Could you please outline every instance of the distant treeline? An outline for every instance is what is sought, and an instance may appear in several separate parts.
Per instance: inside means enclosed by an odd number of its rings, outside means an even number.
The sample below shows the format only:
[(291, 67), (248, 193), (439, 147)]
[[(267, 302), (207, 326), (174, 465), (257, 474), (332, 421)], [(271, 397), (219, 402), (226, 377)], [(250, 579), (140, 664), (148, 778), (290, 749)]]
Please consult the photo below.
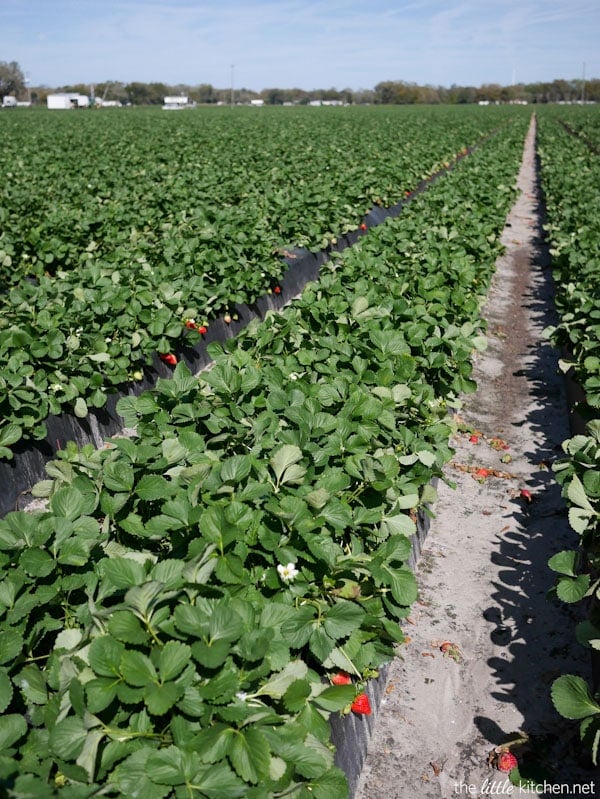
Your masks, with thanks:
[[(259, 92), (243, 88), (216, 88), (209, 84), (189, 85), (185, 84), (171, 85), (160, 82), (145, 83), (139, 82), (124, 83), (116, 81), (99, 83), (94, 86), (95, 97), (134, 105), (161, 105), (165, 96), (185, 94), (191, 101), (201, 104), (212, 104), (249, 103), (253, 100), (263, 100), (265, 104), (274, 105), (287, 103), (306, 104), (316, 101), (340, 102), (346, 104), (466, 104), (484, 101), (505, 103), (514, 102), (542, 103), (555, 102), (600, 101), (600, 79), (557, 80), (553, 81), (505, 86), (497, 84), (485, 84), (478, 87), (464, 86), (437, 87), (401, 81), (383, 81), (371, 89), (359, 90), (330, 88), (307, 91), (302, 89), (266, 88)], [(45, 102), (46, 95), (52, 91), (70, 91), (90, 95), (90, 85), (77, 84), (53, 88), (31, 88), (32, 101)]]
[(449, 87), (425, 85), (398, 80), (381, 81), (372, 89), (316, 89), (309, 91), (298, 88), (266, 88), (259, 92), (243, 88), (216, 88), (206, 82), (196, 85), (181, 84), (105, 81), (92, 86), (82, 83), (56, 87), (28, 86), (23, 71), (17, 62), (0, 62), (0, 97), (8, 95), (37, 104), (45, 104), (47, 95), (54, 92), (73, 92), (126, 105), (162, 105), (166, 96), (184, 95), (197, 104), (248, 104), (252, 101), (261, 100), (267, 105), (304, 104), (321, 101), (348, 104), (465, 104), (483, 102), (498, 103), (523, 102), (532, 103), (600, 101), (600, 79), (557, 79), (552, 81), (504, 86), (497, 84), (484, 84), (477, 87), (453, 85)]
[(547, 82), (502, 86), (498, 84), (483, 84), (478, 87), (464, 86), (437, 87), (396, 80), (379, 82), (373, 89), (317, 89), (309, 91), (298, 89), (266, 88), (259, 92), (241, 88), (216, 88), (206, 83), (196, 85), (178, 84), (106, 81), (95, 84), (78, 84), (56, 87), (30, 87), (18, 62), (0, 62), (0, 98), (13, 95), (17, 100), (30, 101), (35, 104), (45, 104), (48, 93), (59, 92), (73, 92), (127, 105), (162, 105), (166, 96), (185, 95), (190, 101), (200, 104), (248, 104), (253, 100), (261, 100), (268, 105), (293, 104), (306, 104), (318, 101), (348, 104), (466, 104), (487, 101), (493, 103), (525, 102), (530, 103), (600, 101), (600, 78), (567, 80), (559, 79)]
[(248, 104), (252, 101), (261, 100), (267, 105), (306, 104), (319, 101), (352, 104), (463, 104), (483, 102), (498, 103), (523, 102), (532, 103), (600, 101), (600, 78), (552, 81), (504, 86), (497, 84), (483, 84), (478, 87), (453, 85), (449, 87), (421, 85), (400, 80), (381, 81), (372, 89), (317, 89), (309, 91), (298, 89), (266, 88), (259, 92), (243, 88), (216, 88), (206, 83), (195, 85), (182, 84), (172, 85), (161, 82), (142, 83), (138, 82), (104, 81), (94, 85), (78, 84), (56, 87), (33, 87), (29, 85), (19, 64), (14, 62), (0, 62), (0, 98), (9, 95), (23, 101), (30, 101), (35, 104), (45, 104), (47, 95), (54, 92), (72, 92), (126, 105), (162, 105), (166, 96), (185, 95), (192, 102), (200, 104)]

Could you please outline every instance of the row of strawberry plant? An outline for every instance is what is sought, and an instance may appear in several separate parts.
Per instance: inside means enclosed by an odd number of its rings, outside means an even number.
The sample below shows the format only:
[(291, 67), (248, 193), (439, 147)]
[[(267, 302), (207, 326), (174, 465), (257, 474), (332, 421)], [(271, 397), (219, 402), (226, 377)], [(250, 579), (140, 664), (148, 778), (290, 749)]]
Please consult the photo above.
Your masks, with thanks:
[(204, 331), (213, 317), (276, 286), (285, 264), (274, 252), (291, 245), (317, 246), (349, 228), (355, 228), (372, 203), (389, 205), (468, 144), (475, 142), (505, 117), (427, 112), (420, 115), (369, 109), (343, 109), (343, 113), (324, 114), (317, 109), (279, 109), (280, 113), (228, 113), (222, 108), (186, 116), (144, 112), (112, 116), (26, 114), (0, 116), (4, 145), (0, 161), (6, 180), (2, 188), (0, 254), (6, 291), (0, 294), (0, 457), (8, 457), (20, 438), (44, 439), (47, 415), (68, 411), (80, 417), (106, 404), (107, 394), (125, 382), (138, 380), (156, 352), (167, 355), (189, 334), (186, 323)]
[(214, 367), (194, 378), (182, 363), (152, 391), (119, 401), (125, 423), (137, 427), (135, 438), (115, 438), (106, 449), (68, 447), (48, 467), (49, 478), (35, 492), (48, 498), (45, 511), (11, 513), (0, 521), (0, 741), (0, 777), (6, 796), (16, 799), (37, 795), (147, 797), (284, 797), (338, 799), (347, 793), (344, 775), (334, 766), (327, 721), (332, 712), (369, 712), (361, 689), (404, 639), (399, 625), (417, 595), (415, 578), (407, 566), (415, 510), (435, 497), (430, 482), (451, 456), (446, 406), (473, 388), (470, 357), (484, 342), (480, 308), (499, 250), (499, 234), (511, 200), (525, 132), (521, 126), (508, 129), (492, 150), (483, 149), (414, 202), (400, 218), (388, 221), (326, 265), (322, 277), (280, 315), (272, 315), (223, 349), (213, 344)]
[[(587, 620), (577, 624), (576, 637), (580, 643), (593, 650), (600, 650), (600, 359), (600, 314), (598, 241), (600, 236), (600, 161), (586, 141), (577, 137), (561, 124), (565, 114), (554, 111), (540, 116), (540, 146), (541, 175), (547, 209), (547, 234), (551, 247), (559, 323), (547, 331), (552, 340), (564, 353), (562, 368), (570, 371), (585, 395), (576, 409), (586, 426), (563, 444), (564, 456), (554, 464), (554, 470), (569, 509), (569, 523), (578, 538), (572, 549), (558, 553), (548, 563), (557, 576), (555, 590), (560, 599), (568, 603), (585, 603), (590, 610)], [(552, 695), (558, 711), (567, 718), (581, 720), (582, 743), (596, 764), (599, 758), (600, 732), (600, 684), (589, 686), (580, 675), (561, 675), (553, 684)], [(567, 121), (585, 127), (589, 112), (586, 108), (587, 114), (580, 118), (571, 110)], [(596, 125), (600, 116), (595, 112)]]
[(8, 179), (3, 189), (2, 252), (11, 258), (12, 269), (3, 269), (3, 282), (13, 284), (15, 271), (38, 276), (79, 267), (91, 259), (131, 269), (133, 250), (153, 267), (174, 261), (181, 267), (193, 262), (196, 272), (210, 273), (213, 284), (232, 269), (238, 270), (259, 254), (266, 259), (281, 245), (320, 247), (331, 237), (357, 226), (361, 217), (373, 204), (391, 205), (422, 178), (515, 113), (498, 109), (492, 114), (478, 110), (428, 109), (416, 112), (410, 109), (357, 108), (349, 109), (265, 109), (258, 115), (251, 109), (204, 109), (177, 119), (139, 108), (116, 116), (23, 115), (0, 118), (5, 143), (1, 164)]
[(585, 144), (597, 154), (600, 149), (600, 116), (596, 106), (590, 106), (586, 107), (567, 107), (555, 108), (550, 112), (552, 116), (560, 120), (560, 123), (570, 132), (581, 139)]

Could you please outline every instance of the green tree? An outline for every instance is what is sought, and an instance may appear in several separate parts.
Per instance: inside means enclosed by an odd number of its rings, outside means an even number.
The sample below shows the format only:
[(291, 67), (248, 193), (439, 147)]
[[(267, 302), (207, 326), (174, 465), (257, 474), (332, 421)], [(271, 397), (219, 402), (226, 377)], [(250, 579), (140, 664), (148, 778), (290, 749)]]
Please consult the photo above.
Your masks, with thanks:
[(212, 85), (203, 83), (194, 88), (190, 93), (190, 96), (197, 102), (203, 104), (211, 104), (216, 102), (214, 89)]
[(398, 102), (397, 95), (397, 83), (392, 81), (384, 81), (379, 83), (374, 87), (375, 97), (375, 102), (379, 104), (393, 104)]
[(468, 87), (458, 86), (453, 84), (447, 92), (446, 97), (446, 101), (453, 104), (466, 104), (475, 102), (476, 89), (473, 87)]
[(18, 63), (14, 61), (10, 62), (0, 62), (0, 96), (12, 95), (17, 97), (25, 91), (25, 77)]
[(589, 101), (600, 102), (600, 79), (591, 79), (585, 83), (585, 98)]
[(164, 96), (170, 96), (175, 93), (165, 84), (161, 82), (152, 82), (147, 85), (149, 91), (148, 100), (149, 103), (155, 105), (162, 105), (164, 101)]
[(487, 101), (492, 103), (499, 102), (501, 98), (501, 86), (498, 84), (482, 84), (477, 91), (475, 97), (476, 101)]
[(132, 105), (145, 105), (150, 103), (150, 92), (148, 84), (139, 82), (133, 82), (125, 85), (125, 90)]
[(261, 93), (261, 95), (267, 104), (272, 105), (282, 105), (285, 101), (285, 94), (283, 90), (275, 88), (270, 89), (264, 89)]

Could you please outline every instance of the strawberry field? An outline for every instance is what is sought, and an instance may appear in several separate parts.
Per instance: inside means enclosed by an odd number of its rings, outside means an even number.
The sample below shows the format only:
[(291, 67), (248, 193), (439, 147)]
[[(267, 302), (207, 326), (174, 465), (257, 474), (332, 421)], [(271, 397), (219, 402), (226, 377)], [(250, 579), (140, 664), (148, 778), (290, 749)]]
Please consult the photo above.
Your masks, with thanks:
[[(168, 354), (186, 339), (193, 343), (216, 316), (233, 311), (236, 302), (251, 302), (277, 285), (283, 270), (282, 254), (291, 246), (319, 249), (359, 225), (372, 205), (393, 205), (421, 181), (510, 118), (508, 113), (455, 115), (441, 112), (399, 114), (382, 109), (358, 109), (348, 116), (342, 110), (278, 109), (212, 109), (192, 115), (169, 115), (141, 110), (110, 117), (100, 114), (54, 116), (34, 111), (0, 117), (3, 143), (0, 233), (1, 328), (0, 351), (0, 455), (6, 458), (19, 439), (44, 439), (47, 416), (67, 410), (85, 418), (88, 408), (101, 408), (114, 387), (138, 378), (155, 353)], [(198, 324), (190, 331), (184, 324), (191, 318)]]
[[(43, 508), (9, 513), (0, 523), (0, 783), (8, 797), (310, 797), (338, 799), (348, 792), (330, 744), (329, 715), (371, 712), (365, 688), (404, 640), (402, 623), (418, 593), (408, 562), (417, 519), (436, 498), (432, 483), (450, 459), (451, 409), (473, 388), (472, 354), (486, 345), (481, 309), (501, 246), (498, 239), (511, 203), (530, 111), (503, 107), (481, 109), (209, 109), (183, 115), (134, 110), (116, 114), (3, 114), (1, 273), (1, 453), (6, 460), (29, 439), (44, 439), (48, 415), (70, 410), (83, 419), (162, 355), (172, 355), (172, 374), (138, 396), (121, 396), (116, 410), (135, 435), (114, 438), (102, 450), (68, 444), (47, 467), (47, 478), (32, 489)], [(597, 376), (594, 253), (583, 254), (576, 286), (571, 275), (587, 238), (594, 240), (597, 162), (589, 145), (596, 117), (572, 111), (570, 133), (549, 113), (540, 116), (542, 172), (557, 263), (561, 325), (549, 333), (570, 350), (593, 417)], [(320, 274), (291, 304), (209, 349), (214, 365), (195, 377), (180, 356), (240, 302), (250, 303), (284, 282), (284, 255), (302, 247), (331, 253)], [(573, 438), (561, 473), (575, 528), (597, 569), (598, 438)], [(557, 707), (597, 740), (599, 727), (590, 691), (568, 675), (555, 689)], [(579, 550), (550, 564), (560, 574), (559, 597), (575, 602), (595, 590), (594, 571), (578, 574)], [(586, 178), (560, 193), (561, 160), (577, 146)], [(370, 210), (404, 201), (401, 214), (364, 231)], [(357, 243), (337, 253), (334, 240), (354, 230)], [(580, 633), (593, 647), (599, 631), (593, 618)], [(453, 166), (423, 192), (414, 192), (424, 178)]]

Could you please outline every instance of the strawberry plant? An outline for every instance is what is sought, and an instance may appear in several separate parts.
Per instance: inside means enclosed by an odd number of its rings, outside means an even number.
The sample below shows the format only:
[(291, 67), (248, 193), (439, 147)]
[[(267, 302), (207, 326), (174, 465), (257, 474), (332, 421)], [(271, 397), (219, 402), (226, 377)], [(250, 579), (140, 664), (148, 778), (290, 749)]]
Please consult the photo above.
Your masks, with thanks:
[[(570, 526), (578, 538), (573, 548), (555, 554), (548, 564), (556, 574), (555, 594), (565, 603), (585, 603), (590, 608), (587, 620), (577, 625), (576, 639), (596, 655), (600, 645), (600, 362), (597, 356), (599, 337), (598, 317), (600, 313), (597, 286), (599, 269), (597, 243), (600, 232), (597, 188), (600, 177), (597, 155), (593, 145), (594, 128), (598, 132), (597, 113), (592, 116), (589, 109), (562, 109), (544, 112), (540, 119), (540, 148), (542, 179), (548, 212), (547, 234), (550, 241), (559, 321), (546, 332), (562, 353), (561, 369), (570, 373), (583, 392), (583, 398), (576, 408), (581, 420), (581, 429), (563, 444), (564, 455), (552, 466), (568, 507)], [(590, 688), (579, 675), (558, 676), (552, 686), (552, 698), (558, 712), (567, 718), (581, 720), (581, 739), (596, 764), (599, 758), (600, 726), (600, 696), (597, 684)]]
[[(585, 402), (577, 410), (586, 418), (596, 418), (600, 407), (600, 360), (596, 355), (598, 344), (597, 319), (600, 309), (596, 288), (598, 269), (597, 240), (600, 225), (598, 212), (600, 208), (597, 187), (600, 171), (597, 155), (567, 132), (551, 117), (540, 120), (541, 140), (540, 148), (543, 184), (548, 210), (547, 230), (552, 249), (554, 277), (559, 288), (555, 301), (560, 318), (558, 324), (548, 329), (548, 334), (554, 343), (563, 350), (563, 369), (571, 371), (585, 393)], [(570, 168), (566, 175), (566, 163)]]

